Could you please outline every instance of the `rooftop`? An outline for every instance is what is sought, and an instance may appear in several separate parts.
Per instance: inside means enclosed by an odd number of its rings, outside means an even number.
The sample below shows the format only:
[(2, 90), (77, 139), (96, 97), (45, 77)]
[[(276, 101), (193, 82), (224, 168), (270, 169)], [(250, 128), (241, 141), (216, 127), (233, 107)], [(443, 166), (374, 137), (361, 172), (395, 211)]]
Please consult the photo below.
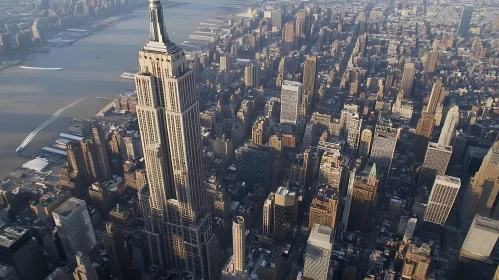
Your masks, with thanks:
[(76, 209), (81, 205), (84, 204), (85, 206), (85, 201), (72, 197), (67, 200), (54, 211), (53, 213), (55, 213), (61, 216), (67, 216), (69, 215)]
[(7, 227), (0, 230), (0, 246), (5, 247), (9, 247), (23, 236), (27, 231), (27, 229), (23, 229), (25, 228), (10, 226), (12, 227)]

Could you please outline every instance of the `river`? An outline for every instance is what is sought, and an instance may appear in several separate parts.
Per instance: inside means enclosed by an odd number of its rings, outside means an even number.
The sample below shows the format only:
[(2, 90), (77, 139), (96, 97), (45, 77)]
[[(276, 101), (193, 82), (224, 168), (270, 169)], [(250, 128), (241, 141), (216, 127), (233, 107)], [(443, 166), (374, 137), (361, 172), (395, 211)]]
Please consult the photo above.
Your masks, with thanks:
[[(0, 178), (5, 176), (28, 159), (15, 154), (15, 150), (31, 132), (47, 120), (60, 109), (82, 98), (84, 99), (76, 105), (62, 112), (59, 118), (39, 132), (23, 152), (27, 154), (34, 154), (43, 147), (51, 144), (61, 132), (66, 132), (73, 122), (73, 118), (89, 118), (109, 102), (95, 97), (115, 98), (122, 91), (134, 88), (133, 80), (124, 80), (119, 77), (122, 72), (127, 72), (138, 68), (138, 51), (148, 38), (148, 17), (146, 8), (132, 12), (138, 16), (80, 40), (68, 47), (52, 49), (49, 53), (33, 54), (33, 59), (22, 64), (31, 67), (63, 68), (63, 70), (41, 70), (25, 69), (15, 66), (0, 72)], [(164, 15), (167, 30), (171, 40), (180, 43), (186, 40), (196, 29), (200, 21), (212, 18), (217, 14), (223, 12), (222, 8), (195, 4), (187, 4), (164, 9)]]

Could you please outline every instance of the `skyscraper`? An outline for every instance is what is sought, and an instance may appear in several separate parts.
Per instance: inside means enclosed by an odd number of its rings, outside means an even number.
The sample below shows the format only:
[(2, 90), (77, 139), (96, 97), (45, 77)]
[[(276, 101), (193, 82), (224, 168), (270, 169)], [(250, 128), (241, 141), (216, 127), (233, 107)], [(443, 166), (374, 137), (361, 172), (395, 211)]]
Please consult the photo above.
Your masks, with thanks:
[(471, 222), (475, 214), (486, 216), (493, 214), (493, 208), (496, 202), (499, 191), (499, 182), (498, 178), (499, 170), (499, 142), (496, 142), (490, 149), (484, 158), (479, 170), (470, 181), (471, 186), (468, 186), (467, 192), (465, 196), (465, 203), (463, 203), (462, 215), (464, 216), (465, 225)]
[(124, 233), (111, 222), (107, 222), (105, 225), (106, 227), (105, 232), (103, 236), (103, 243), (107, 253), (107, 258), (114, 276), (117, 276), (122, 278), (129, 279), (131, 272), (132, 264), (126, 247)]
[(448, 176), (437, 176), (430, 194), (424, 216), (423, 229), (439, 235), (448, 217), (461, 186), (461, 182), (459, 178)]
[(281, 112), (280, 123), (286, 124), (297, 125), (298, 121), (299, 111), (302, 94), (302, 84), (298, 82), (285, 80), (282, 85), (281, 94)]
[(369, 157), (370, 152), (371, 148), (372, 136), (373, 138), (372, 132), (369, 128), (365, 128), (362, 132), (360, 139), (358, 155), (360, 157)]
[(457, 105), (453, 105), (449, 110), (446, 117), (444, 124), (442, 128), (438, 142), (439, 146), (450, 146), (454, 137), (456, 132), (456, 128), (459, 122), (459, 108)]
[(338, 190), (327, 185), (320, 185), (318, 190), (314, 197), (310, 206), (309, 223), (308, 229), (311, 230), (315, 224), (326, 225), (332, 228), (334, 233), (334, 231), (337, 219), (339, 199), (340, 197)]
[(318, 182), (320, 184), (326, 184), (333, 188), (339, 190), (341, 189), (342, 179), (345, 168), (343, 165), (344, 160), (339, 151), (326, 151), (321, 158), (319, 169)]
[(348, 229), (354, 230), (365, 231), (370, 230), (371, 221), (370, 220), (374, 213), (377, 190), (378, 186), (377, 165), (374, 163), (368, 165), (365, 170), (355, 177), (355, 179), (351, 193), (351, 199), (349, 213), (352, 219), (348, 218)]
[(416, 150), (421, 155), (425, 153), (427, 147), (430, 140), (432, 136), (433, 129), (435, 124), (435, 115), (427, 112), (423, 112), (418, 122), (415, 135), (414, 142)]
[(359, 146), (360, 134), (362, 126), (362, 119), (359, 115), (358, 113), (355, 113), (350, 115), (348, 119), (347, 138), (348, 148), (351, 154), (355, 156), (357, 154), (357, 150)]
[(232, 232), (234, 263), (234, 270), (238, 272), (244, 272), (246, 265), (245, 266), (246, 257), (246, 251), (245, 230), (246, 232), (244, 218), (241, 216), (237, 216), (233, 218)]
[(424, 67), (425, 72), (430, 73), (431, 73), (435, 72), (438, 62), (439, 56), (439, 52), (435, 50), (436, 51), (431, 51), (427, 54), (427, 58), (425, 62)]
[(499, 221), (485, 217), (485, 216), (476, 215), (473, 220), (462, 246), (461, 251), (461, 256), (476, 260), (483, 261), (488, 259), (499, 237)]
[(324, 225), (314, 224), (308, 239), (304, 257), (305, 261), (303, 273), (304, 279), (327, 280), (328, 276), (332, 245), (333, 230), (331, 227)]
[(432, 142), (429, 142), (419, 178), (418, 183), (419, 186), (425, 186), (430, 187), (433, 183), (437, 175), (444, 176), (452, 153), (452, 146), (440, 146), (436, 143)]
[(271, 192), (264, 203), (263, 210), (264, 215), (263, 220), (263, 232), (264, 236), (270, 237), (281, 240), (288, 240), (292, 234), (294, 226), (296, 222), (298, 206), (297, 193), (284, 187), (279, 187), (275, 193)]
[(426, 112), (430, 114), (435, 114), (437, 109), (437, 106), (442, 103), (445, 97), (444, 93), (443, 92), (443, 87), (442, 80), (439, 79), (434, 83), (428, 104), (426, 107)]
[(161, 3), (157, 0), (151, 0), (149, 5), (150, 21), (150, 29), (149, 40), (139, 52), (139, 72), (135, 77), (136, 88), (138, 100), (137, 113), (143, 148), (149, 189), (149, 201), (150, 205), (148, 213), (143, 213), (146, 218), (146, 230), (153, 240), (158, 243), (156, 248), (160, 254), (156, 264), (164, 268), (168, 267), (189, 272), (196, 277), (206, 279), (216, 279), (220, 271), (217, 269), (218, 259), (218, 242), (212, 229), (212, 220), (203, 181), (203, 171), (202, 148), (200, 130), (199, 105), (195, 89), (194, 72), (188, 68), (186, 58), (182, 49), (169, 40), (165, 28)]
[(417, 219), (416, 218), (412, 218), (408, 220), (407, 226), (405, 232), (404, 231), (403, 241), (406, 242), (411, 239), (412, 239), (417, 223)]
[(272, 11), (271, 13), (272, 29), (277, 31), (282, 29), (283, 20), (282, 19), (282, 11), (278, 10), (274, 10), (276, 11)]
[(464, 36), (467, 34), (471, 21), (473, 10), (473, 6), (470, 5), (466, 5), (463, 9), (459, 24), (457, 30), (457, 35)]
[(68, 261), (73, 268), (76, 264), (75, 256), (78, 251), (86, 255), (87, 255), (93, 247), (97, 244), (95, 235), (85, 201), (72, 197), (67, 200), (62, 204), (52, 213), (62, 245)]
[(402, 90), (404, 98), (411, 99), (412, 95), (412, 89), (416, 72), (414, 63), (406, 63), (404, 69), (400, 90)]
[(386, 179), (390, 170), (396, 146), (400, 131), (398, 128), (393, 127), (393, 125), (385, 120), (380, 120), (376, 126), (373, 142), (371, 149), (371, 154), (370, 158), (376, 163), (377, 173), (379, 175), (384, 175)]
[(4, 278), (7, 279), (34, 280), (42, 280), (48, 275), (48, 271), (46, 265), (42, 252), (39, 250), (37, 242), (31, 234), (29, 230), (18, 227), (10, 226), (0, 229), (0, 264), (8, 266), (10, 270), (14, 269), (15, 273), (9, 273), (12, 278)]
[(108, 144), (103, 132), (102, 129), (97, 122), (93, 123), (92, 131), (94, 143), (98, 164), (100, 176), (100, 180), (108, 180), (112, 177), (107, 150)]
[(255, 88), (259, 88), (260, 86), (259, 66), (253, 64), (245, 67), (245, 86)]
[(89, 258), (88, 256), (80, 252), (76, 252), (76, 262), (77, 266), (73, 272), (73, 276), (75, 280), (98, 280), (99, 278), (96, 270)]
[(308, 96), (312, 104), (313, 98), (315, 91), (316, 86), (317, 66), (317, 56), (315, 55), (309, 55), (306, 59), (303, 66), (303, 94)]

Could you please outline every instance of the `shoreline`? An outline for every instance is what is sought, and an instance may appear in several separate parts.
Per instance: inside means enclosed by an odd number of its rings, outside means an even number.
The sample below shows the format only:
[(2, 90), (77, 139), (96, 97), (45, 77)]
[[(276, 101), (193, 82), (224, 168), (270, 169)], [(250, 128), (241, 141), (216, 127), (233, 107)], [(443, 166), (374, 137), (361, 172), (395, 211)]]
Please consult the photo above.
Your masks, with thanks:
[[(59, 47), (51, 46), (52, 47), (47, 47), (43, 45), (36, 48), (36, 50), (27, 50), (20, 53), (14, 55), (10, 61), (12, 61), (12, 64), (6, 65), (0, 64), (0, 72), (15, 66), (18, 66), (25, 62), (29, 60), (30, 56), (37, 53), (41, 53), (48, 52), (55, 48), (61, 48), (68, 47), (80, 40), (103, 31), (113, 26), (126, 21), (134, 18), (138, 16), (138, 15), (131, 14), (137, 10), (146, 7), (148, 3), (144, 3), (119, 13), (99, 20), (105, 20), (114, 17), (118, 17), (117, 19), (111, 22), (99, 26), (92, 30), (89, 30), (88, 33), (84, 34), (80, 37), (75, 38), (74, 40), (66, 44)], [(169, 8), (184, 5), (189, 3), (173, 3), (163, 8)], [(53, 36), (58, 34), (69, 29), (65, 29), (52, 33)], [(45, 51), (40, 51), (41, 48), (45, 49)], [(7, 63), (10, 60), (6, 60)]]

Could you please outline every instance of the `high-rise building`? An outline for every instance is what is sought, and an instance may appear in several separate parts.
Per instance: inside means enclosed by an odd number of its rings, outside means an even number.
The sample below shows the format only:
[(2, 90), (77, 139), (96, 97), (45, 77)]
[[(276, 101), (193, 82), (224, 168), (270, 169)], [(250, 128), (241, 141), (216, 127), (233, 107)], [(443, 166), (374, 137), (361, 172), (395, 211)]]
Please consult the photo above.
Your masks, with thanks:
[(373, 142), (371, 149), (371, 154), (370, 158), (376, 163), (377, 172), (378, 176), (384, 175), (386, 179), (390, 170), (396, 146), (400, 131), (400, 129), (396, 128), (389, 122), (384, 121), (380, 120), (376, 126)]
[(425, 72), (430, 73), (431, 73), (435, 72), (438, 62), (439, 56), (439, 52), (435, 50), (434, 51), (430, 51), (427, 55), (427, 58), (425, 62), (424, 67)]
[(276, 31), (280, 31), (282, 28), (283, 22), (283, 18), (282, 11), (278, 10), (276, 10), (271, 12), (272, 29)]
[(423, 186), (430, 187), (433, 183), (437, 175), (444, 176), (452, 153), (452, 146), (440, 146), (436, 143), (432, 142), (429, 142), (426, 152), (426, 154), (419, 178), (418, 185)]
[(107, 222), (105, 225), (106, 227), (105, 232), (103, 236), (103, 243), (107, 253), (107, 258), (114, 276), (127, 279), (131, 273), (132, 263), (130, 259), (129, 254), (125, 245), (125, 238), (123, 232), (111, 222)]
[(428, 201), (424, 216), (423, 229), (436, 234), (440, 234), (448, 217), (461, 186), (461, 182), (459, 178), (448, 176), (437, 176), (434, 182)]
[(4, 279), (35, 280), (43, 280), (48, 274), (48, 270), (42, 253), (38, 247), (38, 243), (28, 230), (20, 227), (9, 226), (0, 229), (0, 265), (5, 265), (7, 271), (11, 271), (7, 274), (12, 278), (1, 278)]
[(338, 212), (339, 197), (340, 197), (338, 190), (327, 185), (319, 185), (318, 190), (314, 197), (310, 206), (309, 217), (309, 231), (313, 228), (314, 224), (326, 225), (332, 228), (334, 233)]
[(352, 155), (356, 156), (359, 145), (361, 129), (362, 127), (362, 119), (358, 113), (354, 113), (349, 116), (347, 122), (348, 126), (347, 131), (347, 137), (348, 149)]
[(137, 113), (147, 173), (149, 196), (149, 207), (145, 207), (146, 227), (147, 235), (150, 239), (151, 251), (156, 253), (155, 264), (163, 268), (167, 267), (192, 273), (197, 278), (216, 279), (221, 271), (217, 269), (218, 259), (218, 241), (212, 229), (212, 219), (203, 181), (202, 141), (200, 133), (199, 103), (196, 96), (194, 73), (188, 66), (185, 54), (182, 49), (174, 44), (169, 38), (165, 28), (161, 3), (157, 0), (151, 0), (149, 5), (150, 21), (150, 29), (149, 40), (139, 52), (139, 72), (135, 77), (136, 89), (138, 101)]
[(296, 23), (295, 33), (297, 38), (305, 38), (308, 32), (307, 31), (308, 27), (307, 16), (307, 11), (305, 10), (299, 10), (296, 14), (296, 19), (295, 23)]
[(461, 250), (461, 255), (467, 258), (476, 260), (483, 261), (488, 259), (499, 237), (499, 221), (483, 216), (479, 215), (475, 215), (475, 216), (464, 241)]
[(354, 218), (348, 220), (348, 229), (353, 230), (366, 231), (370, 230), (371, 220), (375, 209), (376, 195), (378, 187), (377, 164), (373, 163), (367, 166), (365, 170), (355, 177), (351, 192), (351, 199), (349, 209), (349, 216)]
[(426, 107), (426, 112), (430, 114), (435, 114), (437, 109), (438, 105), (442, 104), (443, 101), (445, 97), (445, 95), (443, 91), (443, 87), (442, 80), (437, 80), (434, 84), (432, 90), (430, 97), (430, 98)]
[(315, 55), (309, 55), (306, 59), (303, 66), (303, 94), (308, 96), (311, 103), (313, 104), (313, 97), (315, 93), (316, 84), (317, 68), (317, 56)]
[(319, 169), (318, 184), (326, 184), (333, 188), (340, 190), (342, 183), (342, 178), (345, 171), (344, 163), (344, 159), (339, 151), (327, 151), (322, 155), (320, 164)]
[(444, 124), (442, 128), (438, 142), (438, 145), (443, 146), (450, 146), (454, 137), (456, 133), (456, 129), (459, 122), (459, 108), (457, 105), (453, 105), (449, 110), (446, 116)]
[(76, 252), (76, 262), (77, 266), (73, 272), (73, 276), (75, 280), (98, 280), (99, 278), (96, 270), (89, 258), (88, 256), (80, 252)]
[(75, 256), (78, 251), (86, 255), (87, 255), (93, 247), (97, 244), (95, 235), (85, 201), (72, 197), (67, 200), (62, 204), (52, 213), (62, 245), (68, 261), (74, 267), (76, 264)]
[(295, 43), (296, 39), (295, 32), (295, 26), (294, 22), (286, 22), (288, 23), (284, 24), (282, 35), (282, 37), (283, 41), (289, 45), (293, 48), (294, 48)]
[(281, 240), (288, 240), (293, 231), (296, 222), (298, 207), (297, 193), (284, 187), (279, 187), (275, 193), (271, 192), (264, 203), (263, 210), (264, 215), (263, 220), (263, 232), (264, 236), (271, 237)]
[(432, 132), (435, 124), (434, 114), (426, 113), (428, 112), (423, 112), (418, 122), (415, 135), (415, 139), (414, 139), (416, 151), (421, 155), (425, 153), (427, 147), (430, 140), (432, 136)]
[(461, 212), (464, 220), (464, 225), (469, 225), (476, 213), (483, 216), (488, 216), (492, 215), (496, 220), (498, 218), (497, 211), (494, 207), (499, 193), (499, 182), (498, 178), (499, 170), (499, 142), (496, 142), (490, 149), (484, 158), (480, 167), (480, 168), (473, 178), (471, 178), (465, 197), (465, 201)]
[(302, 94), (302, 84), (298, 82), (292, 81), (284, 80), (282, 84), (281, 95), (281, 110), (280, 123), (286, 124), (297, 125), (298, 121), (300, 105)]
[(371, 149), (372, 138), (373, 136), (371, 129), (367, 128), (365, 128), (362, 132), (360, 139), (358, 154), (359, 157), (369, 157)]
[(473, 10), (473, 6), (471, 5), (466, 5), (463, 9), (460, 20), (457, 30), (457, 35), (464, 36), (467, 34), (471, 21)]
[(260, 79), (259, 66), (253, 64), (245, 67), (245, 86), (255, 88), (259, 88), (260, 86)]
[(246, 263), (246, 245), (245, 236), (246, 238), (245, 231), (246, 231), (244, 218), (241, 216), (237, 216), (233, 218), (232, 232), (233, 246), (233, 263), (234, 267), (233, 268), (235, 271), (242, 272), (245, 270), (246, 266), (245, 261)]
[(107, 152), (108, 143), (100, 126), (97, 122), (93, 123), (92, 131), (94, 143), (95, 150), (98, 162), (100, 177), (101, 180), (109, 180), (112, 176), (110, 167), (109, 158)]
[(305, 261), (303, 273), (304, 279), (324, 280), (328, 280), (329, 267), (333, 244), (332, 245), (333, 230), (331, 227), (324, 225), (314, 224), (308, 239), (304, 257)]
[(403, 241), (406, 242), (411, 239), (412, 239), (417, 223), (417, 219), (416, 218), (412, 218), (408, 220), (407, 226), (405, 232), (404, 231)]
[(404, 98), (411, 99), (412, 95), (412, 89), (416, 72), (414, 63), (406, 63), (405, 65), (401, 83), (400, 91), (402, 89)]

